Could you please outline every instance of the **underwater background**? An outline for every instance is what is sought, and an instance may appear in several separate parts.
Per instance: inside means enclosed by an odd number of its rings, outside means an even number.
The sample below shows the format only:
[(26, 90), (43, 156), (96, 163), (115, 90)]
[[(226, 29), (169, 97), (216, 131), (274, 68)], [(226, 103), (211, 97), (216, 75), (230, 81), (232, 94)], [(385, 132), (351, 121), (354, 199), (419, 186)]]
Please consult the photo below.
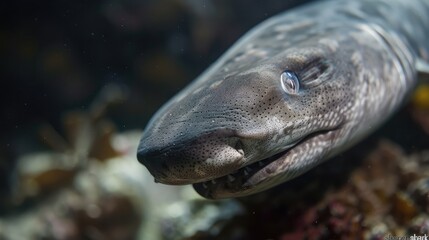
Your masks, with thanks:
[(270, 16), (310, 1), (180, 0), (107, 0), (103, 1), (9, 1), (2, 3), (3, 26), (0, 31), (2, 75), (0, 154), (0, 239), (275, 239), (383, 239), (387, 236), (405, 236), (429, 234), (429, 89), (427, 84), (418, 88), (411, 101), (381, 129), (356, 147), (300, 177), (269, 191), (246, 198), (212, 201), (202, 199), (188, 186), (166, 186), (153, 183), (153, 179), (136, 158), (136, 148), (144, 127), (154, 112), (165, 102), (202, 72), (248, 30)]

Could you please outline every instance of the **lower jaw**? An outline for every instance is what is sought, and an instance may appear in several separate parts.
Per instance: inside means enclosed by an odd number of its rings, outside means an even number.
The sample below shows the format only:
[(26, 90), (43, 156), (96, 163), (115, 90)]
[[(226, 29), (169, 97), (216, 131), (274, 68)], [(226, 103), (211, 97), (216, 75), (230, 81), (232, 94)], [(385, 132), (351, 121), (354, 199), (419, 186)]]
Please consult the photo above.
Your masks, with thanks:
[(285, 150), (272, 156), (241, 168), (234, 173), (207, 181), (193, 184), (194, 188), (198, 193), (204, 197), (209, 198), (219, 198), (212, 194), (225, 194), (225, 196), (220, 198), (225, 198), (229, 197), (228, 195), (234, 196), (243, 195), (249, 195), (245, 193), (248, 188), (244, 186), (247, 180), (255, 174), (266, 166), (277, 160), (287, 153), (290, 149)]

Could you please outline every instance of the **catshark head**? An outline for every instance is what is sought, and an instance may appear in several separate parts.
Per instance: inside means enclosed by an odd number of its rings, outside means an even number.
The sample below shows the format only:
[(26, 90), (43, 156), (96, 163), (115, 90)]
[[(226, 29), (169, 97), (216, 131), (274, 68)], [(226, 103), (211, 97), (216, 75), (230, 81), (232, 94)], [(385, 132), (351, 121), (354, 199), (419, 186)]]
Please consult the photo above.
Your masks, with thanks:
[[(389, 91), (381, 91), (380, 79), (387, 77), (398, 83), (405, 75), (394, 63), (390, 51), (391, 46), (373, 31), (363, 28), (346, 27), (341, 29), (333, 28), (309, 34), (304, 38), (288, 40), (288, 44), (280, 44), (281, 39), (265, 41), (262, 35), (245, 39), (231, 50), (193, 83), (183, 90), (156, 113), (144, 131), (138, 150), (138, 160), (146, 166), (157, 182), (168, 184), (193, 184), (198, 193), (207, 198), (220, 198), (244, 196), (265, 190), (299, 175), (346, 147), (374, 128), (397, 104)], [(403, 90), (391, 88), (393, 94), (404, 95)], [(258, 43), (250, 47), (246, 44), (250, 41)], [(370, 106), (372, 100), (377, 101), (377, 106)]]
[(246, 195), (263, 190), (295, 176), (315, 164), (328, 153), (345, 120), (344, 111), (350, 101), (348, 76), (353, 74), (340, 67), (347, 64), (341, 61), (335, 51), (321, 44), (312, 45), (304, 44), (286, 50), (272, 57), (258, 60), (248, 66), (227, 72), (220, 70), (202, 78), (206, 81), (191, 85), (174, 98), (156, 114), (145, 130), (138, 149), (138, 158), (149, 170), (158, 182), (169, 184), (193, 184), (198, 192), (204, 196), (214, 198)]

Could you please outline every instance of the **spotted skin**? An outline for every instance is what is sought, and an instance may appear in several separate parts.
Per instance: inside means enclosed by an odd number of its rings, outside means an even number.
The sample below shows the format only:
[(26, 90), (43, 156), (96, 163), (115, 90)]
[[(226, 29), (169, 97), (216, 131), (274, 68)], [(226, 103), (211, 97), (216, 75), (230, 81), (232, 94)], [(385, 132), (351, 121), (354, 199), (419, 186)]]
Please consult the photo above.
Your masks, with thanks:
[[(204, 73), (161, 108), (151, 120), (145, 130), (138, 149), (138, 160), (148, 168), (156, 181), (167, 184), (193, 184), (198, 193), (207, 198), (221, 198), (245, 196), (265, 190), (295, 177), (348, 148), (377, 128), (402, 104), (417, 83), (416, 59), (428, 62), (429, 58), (429, 28), (429, 2), (425, 0), (365, 0), (357, 1), (335, 0), (316, 3), (289, 11), (269, 19), (252, 29)], [(285, 91), (280, 82), (281, 74), (286, 70), (295, 73), (299, 79), (299, 89), (293, 93)]]

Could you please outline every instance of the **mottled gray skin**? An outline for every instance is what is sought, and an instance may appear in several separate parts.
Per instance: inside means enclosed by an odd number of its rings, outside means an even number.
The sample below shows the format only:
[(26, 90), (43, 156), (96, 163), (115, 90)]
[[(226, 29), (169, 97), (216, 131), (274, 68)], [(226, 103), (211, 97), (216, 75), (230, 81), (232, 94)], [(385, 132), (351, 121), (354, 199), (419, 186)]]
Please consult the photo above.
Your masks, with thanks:
[[(221, 198), (243, 196), (259, 192), (284, 182), (301, 174), (352, 145), (374, 130), (394, 112), (404, 101), (417, 82), (416, 59), (429, 60), (429, 0), (376, 0), (348, 1), (340, 0), (321, 2), (295, 9), (269, 19), (251, 30), (195, 81), (179, 93), (157, 112), (145, 130), (138, 149), (138, 158), (148, 169), (158, 182), (169, 184), (194, 184), (195, 189), (203, 196), (209, 198)], [(301, 81), (298, 93), (286, 93), (280, 85), (280, 75), (286, 70), (295, 72)]]

